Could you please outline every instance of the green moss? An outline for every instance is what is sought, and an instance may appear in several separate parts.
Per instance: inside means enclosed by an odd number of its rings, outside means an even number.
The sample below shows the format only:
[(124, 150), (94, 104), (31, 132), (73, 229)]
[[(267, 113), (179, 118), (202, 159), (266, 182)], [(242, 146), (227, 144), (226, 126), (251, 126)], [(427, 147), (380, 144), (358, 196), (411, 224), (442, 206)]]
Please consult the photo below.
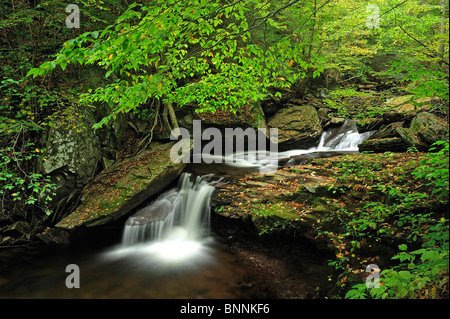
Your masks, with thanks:
[[(144, 190), (149, 197), (162, 188), (180, 173), (185, 164), (181, 163), (177, 164), (171, 163), (169, 155), (170, 149), (173, 143), (158, 145), (151, 149), (134, 158), (128, 158), (121, 162), (113, 165), (107, 170), (100, 174), (92, 184), (88, 186), (83, 196), (85, 199), (79, 207), (71, 214), (59, 222), (56, 226), (61, 228), (70, 229), (83, 225), (91, 226), (105, 223), (110, 220), (114, 220), (124, 214), (134, 206), (139, 205), (138, 198), (142, 201), (142, 193)], [(131, 205), (126, 204), (131, 200)], [(147, 174), (150, 170), (151, 174)]]
[(283, 202), (279, 202), (275, 204), (258, 204), (253, 206), (251, 214), (253, 222), (259, 231), (259, 235), (271, 233), (276, 231), (283, 230), (288, 226), (292, 226), (296, 223), (294, 222), (299, 220), (299, 216), (297, 211), (291, 206)]

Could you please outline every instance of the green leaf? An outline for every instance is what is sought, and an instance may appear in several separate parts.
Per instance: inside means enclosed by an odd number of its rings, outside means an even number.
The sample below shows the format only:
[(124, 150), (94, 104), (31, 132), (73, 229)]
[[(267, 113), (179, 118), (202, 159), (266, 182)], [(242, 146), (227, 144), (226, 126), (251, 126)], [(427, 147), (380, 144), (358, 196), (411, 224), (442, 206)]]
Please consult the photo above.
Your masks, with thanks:
[(408, 271), (399, 271), (398, 274), (400, 277), (401, 278), (405, 280), (410, 280), (412, 276), (412, 274)]
[(68, 65), (68, 61), (67, 60), (63, 60), (60, 62), (60, 66), (63, 71), (65, 70), (67, 65)]

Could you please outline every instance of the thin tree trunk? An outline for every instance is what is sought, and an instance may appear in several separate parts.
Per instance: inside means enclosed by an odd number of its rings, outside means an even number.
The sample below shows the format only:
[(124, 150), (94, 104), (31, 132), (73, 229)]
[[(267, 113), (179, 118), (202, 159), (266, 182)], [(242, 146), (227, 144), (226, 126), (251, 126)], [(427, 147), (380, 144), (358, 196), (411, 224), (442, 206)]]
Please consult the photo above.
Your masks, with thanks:
[(310, 64), (312, 54), (313, 46), (315, 35), (316, 22), (317, 8), (317, 0), (314, 0), (314, 9), (312, 21), (311, 35), (310, 46), (309, 44), (308, 54), (308, 58), (307, 60)]
[(169, 114), (172, 124), (172, 125), (174, 129), (178, 129), (179, 127), (176, 116), (173, 106), (172, 102), (168, 102), (170, 103), (167, 103), (167, 106)]
[[(445, 34), (446, 14), (446, 1), (444, 0), (440, 0), (441, 13), (441, 17), (440, 32), (441, 36), (444, 36)], [(444, 60), (445, 44), (445, 42), (444, 37), (441, 41), (439, 48), (439, 55), (442, 60)], [(441, 65), (442, 67), (442, 62)]]

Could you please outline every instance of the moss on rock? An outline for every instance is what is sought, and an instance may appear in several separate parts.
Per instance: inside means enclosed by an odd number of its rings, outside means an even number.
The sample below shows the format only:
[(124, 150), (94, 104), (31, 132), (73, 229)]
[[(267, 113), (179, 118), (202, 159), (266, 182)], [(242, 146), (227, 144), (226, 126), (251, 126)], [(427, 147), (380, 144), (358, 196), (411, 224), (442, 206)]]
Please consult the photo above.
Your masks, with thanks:
[(82, 226), (86, 226), (90, 227), (104, 224), (117, 219), (127, 214), (151, 196), (160, 192), (179, 176), (186, 164), (181, 162), (176, 164), (170, 160), (170, 151), (174, 143), (170, 143), (157, 146), (136, 156), (114, 164), (108, 169), (99, 174), (93, 182), (89, 184), (83, 193), (82, 200), (82, 204), (72, 213), (59, 222), (55, 227), (66, 229), (71, 229)]

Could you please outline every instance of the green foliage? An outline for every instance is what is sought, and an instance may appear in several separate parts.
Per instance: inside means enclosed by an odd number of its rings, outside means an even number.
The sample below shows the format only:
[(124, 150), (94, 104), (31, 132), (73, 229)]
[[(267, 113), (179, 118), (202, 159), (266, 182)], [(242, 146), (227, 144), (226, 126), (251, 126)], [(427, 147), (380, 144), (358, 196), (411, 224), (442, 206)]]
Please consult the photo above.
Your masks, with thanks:
[[(381, 288), (368, 289), (365, 284), (360, 284), (352, 279), (349, 283), (352, 288), (346, 293), (346, 298), (438, 298), (448, 293), (448, 220), (441, 217), (442, 211), (448, 203), (448, 142), (440, 141), (432, 146), (431, 152), (424, 155), (413, 153), (402, 155), (390, 153), (368, 155), (360, 154), (347, 157), (341, 157), (338, 161), (330, 160), (328, 165), (339, 172), (336, 182), (329, 190), (347, 189), (338, 195), (342, 197), (348, 196), (352, 205), (336, 210), (323, 217), (318, 228), (318, 236), (325, 237), (340, 252), (328, 263), (334, 267), (342, 274), (340, 278), (355, 277), (354, 268), (362, 267), (361, 262), (379, 254), (376, 249), (382, 249), (384, 258), (391, 256), (383, 247), (400, 242), (402, 251), (393, 256), (392, 263), (381, 272)], [(411, 247), (410, 251), (406, 252), (406, 246)], [(339, 287), (345, 287), (344, 283), (340, 282)], [(362, 200), (355, 201), (355, 197)]]
[(434, 187), (433, 188), (432, 194), (437, 194), (438, 199), (443, 203), (448, 203), (449, 193), (449, 141), (436, 141), (430, 149), (430, 153), (419, 163), (422, 165), (418, 167), (413, 174), (418, 178), (427, 180), (426, 186)]
[[(288, 36), (282, 37), (270, 46), (263, 48), (251, 42), (250, 30), (254, 29), (256, 22), (250, 23), (247, 18), (251, 1), (239, 1), (225, 5), (220, 1), (197, 2), (189, 0), (183, 1), (156, 1), (147, 5), (133, 4), (112, 24), (101, 31), (85, 32), (76, 38), (66, 42), (55, 60), (45, 62), (38, 68), (31, 69), (27, 75), (31, 77), (44, 76), (59, 66), (64, 70), (68, 64), (91, 64), (98, 65), (105, 69), (106, 77), (111, 80), (110, 84), (92, 91), (82, 96), (81, 101), (85, 103), (103, 102), (110, 106), (111, 114), (100, 121), (95, 127), (102, 126), (118, 113), (134, 110), (151, 98), (167, 103), (173, 103), (180, 107), (187, 104), (196, 104), (199, 111), (213, 111), (217, 109), (236, 111), (251, 101), (260, 100), (270, 94), (268, 88), (272, 86), (281, 87), (289, 87), (305, 74), (291, 67), (295, 61), (304, 69), (308, 69), (321, 60), (317, 58), (304, 63), (292, 38)], [(256, 19), (269, 22), (274, 14), (269, 14)], [(324, 69), (317, 64), (315, 76)]]
[(50, 183), (50, 180), (43, 175), (39, 173), (28, 172), (29, 163), (40, 158), (41, 154), (45, 149), (36, 149), (34, 143), (28, 142), (19, 149), (16, 144), (0, 149), (0, 191), (1, 201), (0, 214), (4, 217), (11, 218), (12, 213), (32, 211), (31, 207), (44, 211), (48, 215), (52, 213), (49, 207), (53, 195), (52, 190), (55, 184)]
[(391, 260), (397, 260), (401, 263), (393, 268), (381, 271), (380, 276), (380, 286), (369, 289), (365, 284), (359, 284), (355, 285), (347, 293), (345, 298), (356, 299), (366, 298), (383, 299), (422, 298), (435, 298), (448, 292), (449, 252), (449, 227), (448, 220), (442, 219), (430, 228), (427, 233), (422, 237), (425, 241), (420, 249), (407, 252), (408, 246), (404, 244), (398, 246), (400, 252), (393, 256)]
[(407, 83), (407, 89), (417, 97), (423, 97), (436, 96), (448, 102), (449, 98), (448, 89), (449, 91), (448, 80), (448, 74), (442, 70), (439, 66), (431, 66), (417, 65), (417, 62), (413, 61), (402, 61), (400, 62), (393, 62), (390, 71), (394, 74), (404, 74), (401, 81)]

